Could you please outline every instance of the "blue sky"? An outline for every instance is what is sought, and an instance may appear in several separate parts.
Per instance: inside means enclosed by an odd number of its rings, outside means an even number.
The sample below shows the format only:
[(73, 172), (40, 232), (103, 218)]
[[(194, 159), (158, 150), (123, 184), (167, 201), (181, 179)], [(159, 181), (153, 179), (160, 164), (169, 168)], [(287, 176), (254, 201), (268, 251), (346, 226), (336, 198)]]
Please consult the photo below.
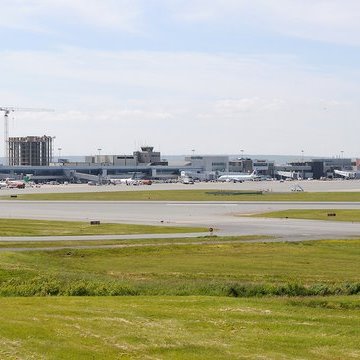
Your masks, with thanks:
[(189, 154), (193, 148), (198, 153), (219, 154), (244, 152), (254, 154), (299, 154), (337, 156), (343, 151), (344, 156), (360, 157), (358, 141), (360, 106), (360, 2), (352, 0), (251, 0), (172, 0), (3, 0), (0, 22), (0, 70), (2, 74), (1, 106), (53, 108), (55, 113), (17, 112), (10, 122), (10, 136), (45, 135), (56, 136), (55, 147), (61, 147), (64, 155), (95, 154), (100, 147), (103, 153), (130, 153), (141, 145), (153, 145), (165, 154)]

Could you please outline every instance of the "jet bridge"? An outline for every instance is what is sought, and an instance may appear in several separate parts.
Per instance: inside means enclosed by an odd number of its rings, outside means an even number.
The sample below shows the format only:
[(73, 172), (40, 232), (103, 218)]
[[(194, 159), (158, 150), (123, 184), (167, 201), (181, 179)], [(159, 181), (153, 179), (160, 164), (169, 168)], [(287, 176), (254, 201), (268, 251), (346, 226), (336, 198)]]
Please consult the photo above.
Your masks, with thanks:
[(93, 181), (101, 183), (102, 179), (102, 175), (101, 174), (97, 175), (87, 174), (89, 173), (84, 173), (76, 171), (75, 170), (72, 174), (74, 179), (79, 180)]
[(335, 174), (340, 176), (346, 179), (355, 179), (357, 176), (357, 172), (353, 171), (339, 170), (334, 170), (334, 172)]
[(286, 178), (297, 179), (299, 174), (297, 172), (291, 171), (278, 171), (275, 173), (283, 178)]

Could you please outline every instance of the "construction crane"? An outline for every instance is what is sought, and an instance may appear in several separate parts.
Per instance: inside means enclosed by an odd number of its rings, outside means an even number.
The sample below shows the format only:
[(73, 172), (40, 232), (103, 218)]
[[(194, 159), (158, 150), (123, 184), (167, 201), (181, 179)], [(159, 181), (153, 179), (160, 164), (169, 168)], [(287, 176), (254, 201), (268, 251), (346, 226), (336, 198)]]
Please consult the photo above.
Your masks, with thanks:
[(0, 111), (4, 112), (4, 152), (5, 164), (8, 165), (9, 163), (9, 114), (16, 111), (35, 112), (48, 112), (55, 111), (51, 109), (33, 108), (21, 108), (5, 106), (0, 106)]

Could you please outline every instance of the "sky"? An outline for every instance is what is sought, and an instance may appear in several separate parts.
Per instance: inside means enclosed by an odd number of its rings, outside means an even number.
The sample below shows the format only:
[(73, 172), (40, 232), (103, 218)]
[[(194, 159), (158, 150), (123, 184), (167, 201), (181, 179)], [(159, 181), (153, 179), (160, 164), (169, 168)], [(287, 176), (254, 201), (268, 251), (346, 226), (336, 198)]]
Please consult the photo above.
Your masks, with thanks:
[[(90, 0), (0, 0), (1, 7), (0, 26), (0, 106), (13, 106), (18, 108), (51, 109), (55, 111), (15, 111), (10, 117), (9, 128), (10, 136), (53, 136), (55, 152), (61, 151), (61, 155), (130, 154), (142, 145), (151, 145), (164, 154), (264, 154), (360, 157), (360, 4), (358, 0)], [(4, 137), (0, 132), (0, 150)]]

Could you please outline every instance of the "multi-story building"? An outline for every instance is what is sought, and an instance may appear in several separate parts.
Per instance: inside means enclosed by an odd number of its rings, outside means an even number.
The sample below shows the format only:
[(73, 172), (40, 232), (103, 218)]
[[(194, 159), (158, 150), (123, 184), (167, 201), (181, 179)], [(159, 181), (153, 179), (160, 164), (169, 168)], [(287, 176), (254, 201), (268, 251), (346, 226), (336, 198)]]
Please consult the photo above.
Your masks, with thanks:
[(29, 136), (25, 137), (9, 137), (9, 152), (8, 157), (10, 166), (48, 166), (52, 161), (52, 142), (53, 138), (49, 136)]
[(193, 155), (185, 157), (185, 161), (188, 162), (191, 167), (203, 169), (204, 172), (229, 172), (229, 157), (220, 155)]
[(168, 165), (167, 161), (162, 161), (160, 152), (154, 152), (153, 147), (149, 146), (141, 147), (141, 151), (137, 151), (133, 152), (133, 155), (105, 155), (85, 156), (85, 163), (96, 164), (108, 165), (121, 166), (134, 166), (146, 164), (159, 165)]
[(334, 177), (334, 170), (346, 170), (350, 171), (353, 170), (352, 161), (350, 158), (342, 158), (338, 157), (336, 158), (322, 158), (312, 159), (311, 164), (314, 178), (327, 177)]
[(301, 162), (294, 162), (284, 165), (279, 165), (275, 166), (275, 174), (279, 177), (284, 177), (282, 176), (291, 177), (295, 179), (302, 179), (313, 178), (314, 174), (313, 173), (312, 162), (310, 161), (303, 161), (305, 162), (299, 161)]
[(239, 159), (230, 160), (229, 163), (229, 172), (233, 172), (250, 173), (253, 171), (253, 163), (252, 159), (248, 158), (237, 158)]
[(256, 170), (256, 173), (261, 176), (268, 177), (274, 177), (275, 175), (275, 165), (274, 161), (264, 160), (254, 160), (252, 165), (254, 170)]

